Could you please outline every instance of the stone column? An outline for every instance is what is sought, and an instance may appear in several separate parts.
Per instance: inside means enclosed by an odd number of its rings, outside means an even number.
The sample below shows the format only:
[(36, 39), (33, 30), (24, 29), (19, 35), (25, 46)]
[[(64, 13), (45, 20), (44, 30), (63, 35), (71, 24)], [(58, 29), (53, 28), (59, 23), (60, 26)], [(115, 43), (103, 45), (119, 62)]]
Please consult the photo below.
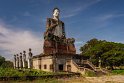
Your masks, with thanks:
[(14, 63), (14, 69), (16, 69), (16, 55), (14, 55), (14, 60), (13, 65)]
[(100, 69), (101, 67), (101, 58), (99, 56), (99, 65), (98, 65)]
[(32, 56), (33, 54), (31, 52), (31, 48), (29, 48), (29, 52), (28, 61), (28, 68), (32, 68)]
[(20, 53), (19, 60), (19, 67), (21, 70), (23, 65), (22, 60), (22, 53)]
[(16, 58), (16, 68), (19, 69), (19, 55), (17, 53)]
[(53, 72), (56, 72), (57, 70), (57, 57), (55, 53), (52, 58), (53, 58)]
[(26, 68), (26, 51), (23, 51), (23, 68)]

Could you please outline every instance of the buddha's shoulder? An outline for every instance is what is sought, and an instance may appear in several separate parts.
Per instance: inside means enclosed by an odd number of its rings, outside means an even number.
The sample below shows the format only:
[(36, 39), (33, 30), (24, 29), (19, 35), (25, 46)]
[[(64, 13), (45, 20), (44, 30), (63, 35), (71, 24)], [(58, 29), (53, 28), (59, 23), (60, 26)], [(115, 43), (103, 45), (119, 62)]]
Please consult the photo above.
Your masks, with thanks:
[(53, 18), (47, 18), (47, 20), (53, 20)]
[(56, 21), (52, 18), (47, 18), (47, 21)]
[[(47, 21), (57, 21), (55, 19), (51, 18), (47, 18)], [(60, 20), (59, 21), (64, 24), (64, 22)]]

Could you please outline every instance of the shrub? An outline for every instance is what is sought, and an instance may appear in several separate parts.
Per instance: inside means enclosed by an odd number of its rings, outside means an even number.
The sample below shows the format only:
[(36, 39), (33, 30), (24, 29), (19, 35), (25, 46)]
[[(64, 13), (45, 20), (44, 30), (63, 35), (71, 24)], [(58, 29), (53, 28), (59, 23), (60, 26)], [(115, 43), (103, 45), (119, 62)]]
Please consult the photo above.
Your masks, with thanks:
[(92, 77), (96, 76), (95, 72), (90, 71), (86, 71), (85, 75), (91, 77)]
[(49, 75), (53, 74), (54, 73), (48, 72), (47, 72), (39, 70), (19, 70), (8, 68), (0, 68), (0, 77), (18, 77), (31, 76), (36, 76)]
[(112, 74), (119, 74), (124, 75), (124, 70), (112, 70)]

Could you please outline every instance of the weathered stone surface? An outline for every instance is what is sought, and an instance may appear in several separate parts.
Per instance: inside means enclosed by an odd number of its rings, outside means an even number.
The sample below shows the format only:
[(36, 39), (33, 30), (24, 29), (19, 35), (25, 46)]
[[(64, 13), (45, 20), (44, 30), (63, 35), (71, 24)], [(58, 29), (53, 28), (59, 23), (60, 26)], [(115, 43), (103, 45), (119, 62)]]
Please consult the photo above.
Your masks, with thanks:
[(74, 54), (76, 54), (76, 50), (74, 45), (72, 44), (70, 45), (68, 45), (68, 52)]
[(16, 55), (14, 55), (14, 70), (16, 67), (16, 63), (17, 59), (16, 61)]
[(32, 63), (33, 65), (32, 61), (33, 53), (32, 55), (31, 48), (29, 48), (29, 52), (28, 59), (28, 68), (32, 68)]
[(19, 66), (19, 55), (17, 53), (16, 58), (16, 67), (18, 70)]
[(19, 68), (21, 69), (23, 66), (22, 57), (22, 53), (20, 53), (19, 60)]
[(76, 52), (75, 45), (73, 44), (62, 43), (53, 41), (48, 40), (50, 41), (45, 40), (44, 43), (44, 53), (46, 54), (59, 53), (70, 53), (75, 54)]
[(26, 68), (26, 51), (23, 51), (23, 68)]

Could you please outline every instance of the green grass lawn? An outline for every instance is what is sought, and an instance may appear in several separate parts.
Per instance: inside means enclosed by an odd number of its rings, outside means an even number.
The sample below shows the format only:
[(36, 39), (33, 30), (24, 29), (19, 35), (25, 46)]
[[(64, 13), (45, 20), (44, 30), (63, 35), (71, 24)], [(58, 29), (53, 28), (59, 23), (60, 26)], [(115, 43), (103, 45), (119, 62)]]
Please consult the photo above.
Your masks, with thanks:
[[(32, 70), (28, 69), (22, 70), (7, 68), (0, 68), (0, 79), (2, 79), (4, 76), (4, 78), (8, 78), (15, 77), (13, 78), (19, 77), (19, 79), (13, 80), (15, 79), (11, 80), (11, 79), (5, 81), (5, 80), (0, 80), (0, 83), (6, 83), (4, 82), (8, 83), (6, 82), (13, 83), (19, 83), (17, 82), (22, 83), (65, 83), (61, 80), (57, 80), (59, 79), (55, 77), (56, 78), (52, 77), (50, 77), (48, 76), (60, 75), (61, 78), (61, 75), (66, 77), (62, 77), (65, 78), (67, 77), (65, 76), (72, 73), (63, 72), (59, 72), (55, 73), (51, 72), (45, 72), (45, 71), (30, 69)], [(26, 76), (32, 76), (28, 78)], [(37, 77), (35, 79), (31, 77)], [(43, 75), (43, 79), (42, 77)]]
[(17, 77), (15, 76), (19, 77), (17, 76), (21, 77), (26, 76), (39, 76), (46, 75), (50, 75), (55, 74), (51, 72), (47, 72), (39, 70), (33, 70), (35, 69), (29, 70), (20, 70), (7, 68), (0, 68), (0, 77)]
[(61, 80), (53, 79), (54, 78), (48, 79), (50, 78), (46, 79), (36, 79), (31, 81), (29, 80), (18, 80), (12, 81), (14, 80), (4, 81), (0, 81), (0, 83), (65, 83)]
[[(43, 81), (43, 83), (47, 82), (45, 81), (52, 83), (56, 82), (57, 83), (58, 80), (56, 79), (61, 78), (65, 78), (72, 77), (72, 73), (64, 72), (59, 72), (55, 73), (51, 72), (47, 72), (40, 70), (30, 69), (32, 70), (28, 69), (20, 70), (16, 69), (6, 68), (0, 68), (0, 80), (1, 80), (0, 83), (1, 83), (1, 81), (8, 80), (15, 81), (13, 80), (20, 81), (28, 81), (26, 80), (33, 81), (39, 81), (40, 78), (40, 81)], [(35, 82), (33, 83), (37, 83), (39, 82)]]
[(117, 74), (124, 75), (124, 70), (112, 70), (112, 74)]

